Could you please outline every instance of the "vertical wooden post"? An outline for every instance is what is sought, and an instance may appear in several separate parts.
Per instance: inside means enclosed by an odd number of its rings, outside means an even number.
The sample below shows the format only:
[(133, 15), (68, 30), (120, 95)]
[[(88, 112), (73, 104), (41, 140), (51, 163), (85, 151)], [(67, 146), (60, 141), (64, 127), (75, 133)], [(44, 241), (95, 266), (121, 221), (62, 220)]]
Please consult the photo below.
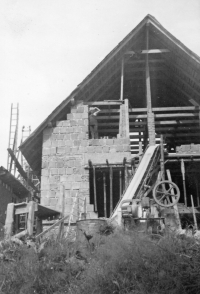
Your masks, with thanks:
[(139, 163), (141, 161), (143, 152), (142, 147), (142, 143), (140, 140), (139, 145)]
[(161, 150), (161, 154), (160, 163), (161, 175), (161, 179), (164, 180), (165, 180), (165, 174), (164, 159), (164, 141), (163, 136), (162, 134), (160, 139)]
[[(60, 190), (61, 204), (62, 205), (61, 210), (61, 218), (63, 218), (65, 213), (65, 186), (63, 185), (64, 186), (60, 186)], [(59, 239), (63, 236), (64, 232), (64, 221), (60, 223), (59, 228), (58, 237)]]
[(120, 100), (123, 100), (124, 84), (124, 56), (122, 57), (121, 70), (121, 87), (120, 96)]
[(112, 214), (113, 208), (113, 171), (111, 166), (109, 170), (110, 172), (110, 216)]
[[(178, 229), (182, 229), (180, 218), (178, 210), (178, 207), (176, 203), (173, 207), (174, 209), (174, 213), (176, 221), (178, 228)], [(166, 170), (167, 176), (169, 181), (172, 181), (170, 170)], [(174, 194), (174, 189), (172, 189), (171, 192), (171, 194), (175, 195)], [(174, 201), (176, 199), (173, 199), (173, 203)], [(171, 185), (170, 186), (171, 188)]]
[(193, 198), (192, 194), (191, 197), (191, 201), (193, 216), (194, 222), (194, 226), (196, 230), (198, 229), (196, 217), (194, 205)]
[[(148, 112), (152, 112), (152, 108), (151, 95), (151, 90), (150, 79), (149, 62), (149, 58), (148, 51), (145, 55), (145, 65), (146, 71), (145, 69), (146, 79), (146, 94), (147, 106), (147, 110)], [(149, 23), (147, 23), (146, 26), (146, 50), (149, 50)]]
[(96, 170), (94, 166), (93, 167), (93, 180), (94, 194), (94, 211), (97, 212), (97, 201), (96, 186)]
[(14, 203), (9, 203), (7, 206), (6, 218), (5, 225), (5, 239), (7, 239), (11, 238), (11, 237), (13, 233), (14, 216)]
[(119, 194), (120, 192), (120, 197), (119, 198), (123, 197), (122, 196), (123, 183), (122, 182), (122, 172), (120, 169), (119, 174), (119, 179), (120, 189)]
[(187, 207), (187, 196), (186, 191), (185, 176), (185, 168), (184, 161), (185, 160), (181, 159), (181, 170), (183, 183), (184, 197), (185, 206)]
[(35, 205), (34, 201), (30, 201), (27, 205), (28, 205), (28, 213), (27, 228), (28, 235), (31, 236), (33, 235), (33, 231), (34, 219), (34, 215)]
[(124, 102), (125, 118), (125, 123), (124, 121), (125, 125), (124, 128), (125, 130), (124, 129), (125, 133), (125, 137), (128, 138), (129, 138), (130, 129), (129, 126), (129, 100), (127, 99), (125, 99)]
[(36, 224), (36, 235), (39, 235), (43, 230), (42, 221), (43, 220), (37, 217)]
[(197, 178), (196, 181), (196, 193), (197, 197), (196, 195), (197, 201), (197, 205), (199, 208), (200, 204), (199, 193), (199, 186)]
[(104, 217), (108, 218), (107, 217), (107, 208), (106, 193), (106, 176), (104, 171), (103, 176), (103, 182), (104, 196)]

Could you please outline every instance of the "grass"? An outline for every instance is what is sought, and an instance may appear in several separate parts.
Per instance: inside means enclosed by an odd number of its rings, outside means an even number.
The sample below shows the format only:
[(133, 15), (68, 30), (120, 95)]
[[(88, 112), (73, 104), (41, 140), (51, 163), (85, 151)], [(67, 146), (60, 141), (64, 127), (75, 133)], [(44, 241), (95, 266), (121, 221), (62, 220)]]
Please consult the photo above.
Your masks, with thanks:
[[(168, 234), (162, 237), (147, 236), (132, 232), (117, 231), (108, 236), (102, 236), (89, 246), (81, 248), (80, 244), (70, 243), (65, 240), (60, 241), (52, 240), (48, 241), (45, 248), (40, 253), (36, 253), (34, 249), (26, 246), (18, 246), (10, 244), (5, 245), (1, 250), (5, 257), (0, 262), (0, 293), (41, 294), (59, 294), (63, 293), (78, 294), (128, 294), (132, 293), (137, 294), (173, 294), (184, 293), (195, 294), (200, 293), (200, 245), (192, 238), (186, 238), (182, 239), (173, 234)], [(77, 244), (79, 249), (77, 253)]]

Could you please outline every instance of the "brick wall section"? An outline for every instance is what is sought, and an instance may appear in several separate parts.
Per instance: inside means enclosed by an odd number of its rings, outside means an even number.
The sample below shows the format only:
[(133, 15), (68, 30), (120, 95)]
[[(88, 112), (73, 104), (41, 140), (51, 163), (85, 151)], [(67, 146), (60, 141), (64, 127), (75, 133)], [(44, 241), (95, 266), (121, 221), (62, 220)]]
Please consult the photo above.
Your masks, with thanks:
[(148, 123), (148, 127), (149, 141), (149, 145), (155, 145), (156, 142), (155, 137), (155, 120), (154, 113), (150, 112), (148, 112), (147, 117)]
[(93, 212), (94, 210), (93, 205), (90, 205), (89, 188), (89, 170), (85, 168), (89, 159), (94, 163), (106, 163), (106, 158), (111, 163), (118, 162), (122, 162), (125, 156), (128, 160), (131, 155), (129, 144), (129, 139), (98, 139), (88, 140), (88, 106), (79, 103), (79, 104), (71, 108), (71, 113), (67, 115), (67, 120), (57, 122), (56, 128), (46, 128), (43, 133), (42, 173), (41, 180), (41, 204), (61, 211), (60, 190), (60, 186), (64, 184), (66, 197), (65, 202), (65, 212), (67, 213), (71, 211), (73, 198), (77, 192), (80, 197), (86, 197), (88, 205), (87, 210)]

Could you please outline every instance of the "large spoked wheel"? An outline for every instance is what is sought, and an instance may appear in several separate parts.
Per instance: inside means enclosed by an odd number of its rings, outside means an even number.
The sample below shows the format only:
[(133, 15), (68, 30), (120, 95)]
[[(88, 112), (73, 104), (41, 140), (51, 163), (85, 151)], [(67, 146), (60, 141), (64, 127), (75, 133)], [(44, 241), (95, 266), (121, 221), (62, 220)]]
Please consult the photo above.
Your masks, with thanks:
[(157, 183), (154, 188), (153, 191), (153, 195), (155, 202), (161, 206), (165, 207), (169, 207), (173, 206), (178, 203), (180, 196), (180, 191), (177, 185), (174, 183), (170, 181), (162, 181), (158, 183)]

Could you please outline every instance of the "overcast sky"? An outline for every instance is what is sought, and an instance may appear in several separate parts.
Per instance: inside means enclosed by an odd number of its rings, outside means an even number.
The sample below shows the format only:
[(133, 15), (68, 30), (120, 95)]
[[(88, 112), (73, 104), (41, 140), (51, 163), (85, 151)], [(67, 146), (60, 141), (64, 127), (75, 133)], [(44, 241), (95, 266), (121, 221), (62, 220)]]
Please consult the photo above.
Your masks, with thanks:
[(29, 126), (34, 130), (72, 91), (90, 72), (147, 14), (153, 15), (165, 28), (194, 52), (200, 56), (200, 0), (0, 0), (0, 105), (0, 164), (7, 168), (7, 152), (11, 103), (19, 103), (19, 141), (20, 143), (22, 125)]

